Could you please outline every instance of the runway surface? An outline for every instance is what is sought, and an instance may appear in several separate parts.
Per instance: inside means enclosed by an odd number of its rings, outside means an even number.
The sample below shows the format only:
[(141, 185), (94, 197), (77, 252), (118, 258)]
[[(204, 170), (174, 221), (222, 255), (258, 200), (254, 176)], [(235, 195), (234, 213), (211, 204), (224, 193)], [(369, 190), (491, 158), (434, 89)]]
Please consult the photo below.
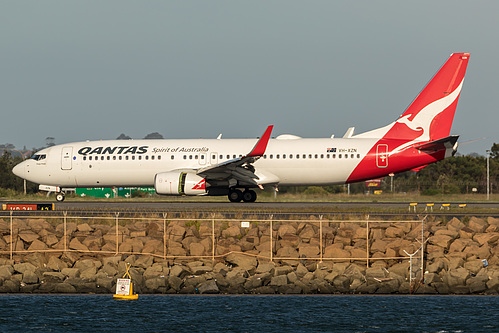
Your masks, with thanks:
[[(238, 213), (249, 214), (336, 214), (340, 213), (355, 214), (379, 214), (383, 215), (416, 213), (420, 214), (451, 215), (455, 216), (464, 215), (476, 215), (499, 216), (499, 203), (479, 202), (470, 203), (428, 202), (419, 202), (415, 208), (408, 202), (271, 202), (260, 201), (253, 203), (235, 203), (216, 201), (144, 201), (140, 200), (122, 201), (69, 201), (54, 203), (55, 211), (62, 212), (82, 212), (91, 213), (114, 212), (133, 213), (146, 212), (157, 213), (164, 212), (181, 213), (186, 212), (211, 213), (215, 212), (219, 213), (234, 214)], [(33, 202), (0, 201), (0, 205), (10, 203), (21, 203), (32, 204)], [(441, 204), (450, 204), (445, 207)], [(458, 206), (466, 204), (463, 208)], [(428, 207), (429, 203), (434, 205)], [(5, 215), (5, 210), (1, 215)]]

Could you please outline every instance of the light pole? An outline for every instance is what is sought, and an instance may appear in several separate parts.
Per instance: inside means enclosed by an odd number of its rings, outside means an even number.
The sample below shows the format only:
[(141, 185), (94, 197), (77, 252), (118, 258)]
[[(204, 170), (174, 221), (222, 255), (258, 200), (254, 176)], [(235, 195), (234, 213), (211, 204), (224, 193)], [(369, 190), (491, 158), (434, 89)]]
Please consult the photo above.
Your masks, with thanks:
[(490, 172), (489, 174), (490, 169), (489, 166), (490, 150), (486, 150), (487, 169), (487, 200), (489, 200), (490, 196)]

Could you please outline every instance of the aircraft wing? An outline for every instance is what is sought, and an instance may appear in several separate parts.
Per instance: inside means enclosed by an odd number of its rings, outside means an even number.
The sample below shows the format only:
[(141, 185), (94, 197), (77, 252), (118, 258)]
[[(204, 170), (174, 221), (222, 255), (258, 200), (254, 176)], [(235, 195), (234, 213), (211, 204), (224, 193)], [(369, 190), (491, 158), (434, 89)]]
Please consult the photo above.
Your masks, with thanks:
[(252, 149), (247, 155), (220, 163), (215, 165), (211, 165), (197, 170), (197, 175), (198, 175), (207, 179), (214, 179), (219, 180), (234, 179), (242, 183), (254, 185), (257, 185), (256, 180), (260, 178), (255, 174), (255, 170), (252, 164), (262, 156), (263, 156), (269, 141), (273, 127), (273, 125), (270, 125)]

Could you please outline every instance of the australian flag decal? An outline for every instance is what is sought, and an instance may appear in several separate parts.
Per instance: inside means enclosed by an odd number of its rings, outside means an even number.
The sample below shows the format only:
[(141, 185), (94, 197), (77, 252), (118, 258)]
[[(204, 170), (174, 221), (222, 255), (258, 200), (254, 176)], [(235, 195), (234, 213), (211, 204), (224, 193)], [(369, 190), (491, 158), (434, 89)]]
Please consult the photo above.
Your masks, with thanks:
[(335, 153), (336, 152), (336, 148), (327, 148), (327, 152), (330, 153)]

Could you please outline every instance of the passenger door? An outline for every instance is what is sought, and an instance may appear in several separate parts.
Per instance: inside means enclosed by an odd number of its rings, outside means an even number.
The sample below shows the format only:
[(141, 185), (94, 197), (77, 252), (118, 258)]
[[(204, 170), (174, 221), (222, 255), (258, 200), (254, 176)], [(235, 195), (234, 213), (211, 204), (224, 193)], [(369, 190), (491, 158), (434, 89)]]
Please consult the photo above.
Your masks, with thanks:
[(63, 147), (61, 157), (61, 169), (64, 170), (71, 170), (72, 168), (72, 152), (73, 148), (71, 147)]

